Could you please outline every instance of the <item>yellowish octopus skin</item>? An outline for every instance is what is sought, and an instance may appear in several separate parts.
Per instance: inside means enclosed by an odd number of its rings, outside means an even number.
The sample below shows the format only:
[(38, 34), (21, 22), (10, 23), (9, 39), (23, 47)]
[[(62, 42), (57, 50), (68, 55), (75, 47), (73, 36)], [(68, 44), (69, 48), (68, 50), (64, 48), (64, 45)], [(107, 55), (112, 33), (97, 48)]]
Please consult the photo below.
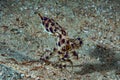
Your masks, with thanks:
[[(61, 62), (59, 63), (63, 62), (69, 62), (73, 67), (73, 63), (71, 59), (70, 60), (70, 55), (77, 57), (75, 58), (78, 59), (78, 55), (76, 51), (75, 50), (81, 47), (83, 43), (82, 39), (80, 38), (73, 39), (69, 38), (67, 33), (55, 20), (45, 17), (41, 16), (40, 12), (39, 14), (38, 14), (42, 21), (42, 23), (44, 26), (47, 32), (49, 32), (53, 34), (57, 37), (57, 44), (56, 42), (57, 48), (55, 48), (54, 47), (53, 52), (50, 52), (42, 56), (41, 56), (40, 60), (42, 60), (47, 63), (50, 64), (50, 60), (49, 62), (50, 57), (57, 53), (57, 54), (59, 58), (59, 60), (57, 61), (60, 61), (56, 63), (58, 63)], [(65, 67), (65, 65), (60, 64), (59, 66), (60, 68)]]

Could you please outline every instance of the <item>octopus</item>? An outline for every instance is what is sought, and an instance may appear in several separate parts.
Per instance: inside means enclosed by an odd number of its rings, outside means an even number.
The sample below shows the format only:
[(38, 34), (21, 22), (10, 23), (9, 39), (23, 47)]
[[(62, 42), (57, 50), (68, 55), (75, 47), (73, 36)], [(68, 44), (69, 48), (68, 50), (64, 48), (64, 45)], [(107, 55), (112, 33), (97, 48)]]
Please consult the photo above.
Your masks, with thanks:
[(46, 63), (50, 63), (49, 58), (50, 60), (51, 56), (57, 55), (58, 57), (58, 61), (56, 63), (57, 66), (59, 66), (59, 68), (67, 67), (65, 66), (67, 65), (62, 63), (67, 62), (71, 64), (73, 68), (73, 63), (70, 57), (73, 56), (76, 58), (74, 59), (78, 59), (79, 57), (77, 51), (76, 53), (76, 49), (78, 49), (82, 46), (83, 42), (81, 38), (80, 37), (73, 39), (75, 38), (69, 38), (68, 34), (63, 27), (62, 27), (53, 19), (46, 17), (42, 16), (39, 12), (38, 14), (42, 21), (42, 23), (46, 31), (51, 33), (55, 35), (57, 38), (56, 46), (58, 47), (54, 48), (52, 52), (49, 52), (45, 54), (40, 57), (40, 60), (46, 62)]

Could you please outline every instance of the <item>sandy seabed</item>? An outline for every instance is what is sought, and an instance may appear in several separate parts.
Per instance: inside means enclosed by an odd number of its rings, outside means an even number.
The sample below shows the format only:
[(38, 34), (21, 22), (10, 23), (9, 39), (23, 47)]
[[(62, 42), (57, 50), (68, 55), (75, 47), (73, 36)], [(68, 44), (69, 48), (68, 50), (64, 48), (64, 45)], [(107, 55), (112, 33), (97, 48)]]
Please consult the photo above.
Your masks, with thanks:
[[(120, 0), (0, 0), (0, 80), (119, 80), (120, 78)], [(41, 55), (43, 55), (47, 49), (50, 50), (55, 47), (56, 43), (56, 37), (46, 32), (39, 17), (36, 13), (39, 13), (49, 18), (53, 18), (57, 22), (68, 32), (69, 37), (73, 38), (80, 37), (83, 39), (83, 44), (81, 48), (76, 51), (79, 53), (79, 60), (72, 59), (73, 63), (73, 70), (71, 73), (71, 67), (69, 66), (62, 70), (54, 67), (50, 65), (41, 64), (39, 59)]]

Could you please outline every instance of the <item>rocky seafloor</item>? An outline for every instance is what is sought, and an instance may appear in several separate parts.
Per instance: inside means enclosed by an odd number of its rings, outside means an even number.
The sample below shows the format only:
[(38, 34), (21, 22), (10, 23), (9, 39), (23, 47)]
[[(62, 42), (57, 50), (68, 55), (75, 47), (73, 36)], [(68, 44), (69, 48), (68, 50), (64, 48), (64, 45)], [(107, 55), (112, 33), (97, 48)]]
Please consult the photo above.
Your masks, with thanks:
[[(0, 80), (120, 80), (120, 0), (0, 0)], [(61, 69), (53, 67), (52, 65), (46, 65), (40, 63), (40, 56), (44, 54), (46, 50), (51, 50), (55, 47), (56, 41), (56, 37), (45, 32), (44, 28), (41, 21), (39, 17), (36, 13), (39, 13), (50, 18), (52, 18), (62, 26), (68, 33), (69, 37), (75, 38), (77, 37), (81, 37), (83, 41), (83, 45), (77, 51), (79, 54), (79, 59), (77, 60), (72, 59), (73, 65), (73, 70), (71, 73), (71, 66), (67, 66), (66, 68), (61, 71)]]

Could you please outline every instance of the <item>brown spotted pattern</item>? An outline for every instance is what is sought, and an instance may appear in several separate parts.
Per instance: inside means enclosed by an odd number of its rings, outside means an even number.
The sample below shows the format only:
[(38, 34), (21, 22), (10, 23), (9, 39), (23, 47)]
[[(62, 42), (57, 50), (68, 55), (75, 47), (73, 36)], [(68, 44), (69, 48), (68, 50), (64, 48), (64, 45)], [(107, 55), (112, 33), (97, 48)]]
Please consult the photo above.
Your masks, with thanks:
[[(56, 55), (57, 54), (59, 58), (59, 60), (57, 60), (61, 63), (62, 62), (69, 62), (72, 66), (73, 64), (70, 58), (71, 55), (76, 57), (77, 60), (78, 58), (78, 54), (75, 50), (79, 48), (80, 48), (83, 43), (81, 38), (73, 39), (69, 38), (67, 33), (55, 20), (45, 17), (41, 16), (41, 14), (38, 14), (42, 21), (42, 23), (44, 26), (46, 30), (47, 31), (54, 34), (57, 38), (57, 44), (56, 42), (57, 48), (54, 48), (52, 53), (50, 52), (42, 56), (41, 56), (40, 60), (44, 60), (44, 61), (48, 60), (47, 63), (51, 57), (52, 56)], [(59, 67), (63, 66), (63, 67), (66, 65), (61, 65), (60, 63)]]

